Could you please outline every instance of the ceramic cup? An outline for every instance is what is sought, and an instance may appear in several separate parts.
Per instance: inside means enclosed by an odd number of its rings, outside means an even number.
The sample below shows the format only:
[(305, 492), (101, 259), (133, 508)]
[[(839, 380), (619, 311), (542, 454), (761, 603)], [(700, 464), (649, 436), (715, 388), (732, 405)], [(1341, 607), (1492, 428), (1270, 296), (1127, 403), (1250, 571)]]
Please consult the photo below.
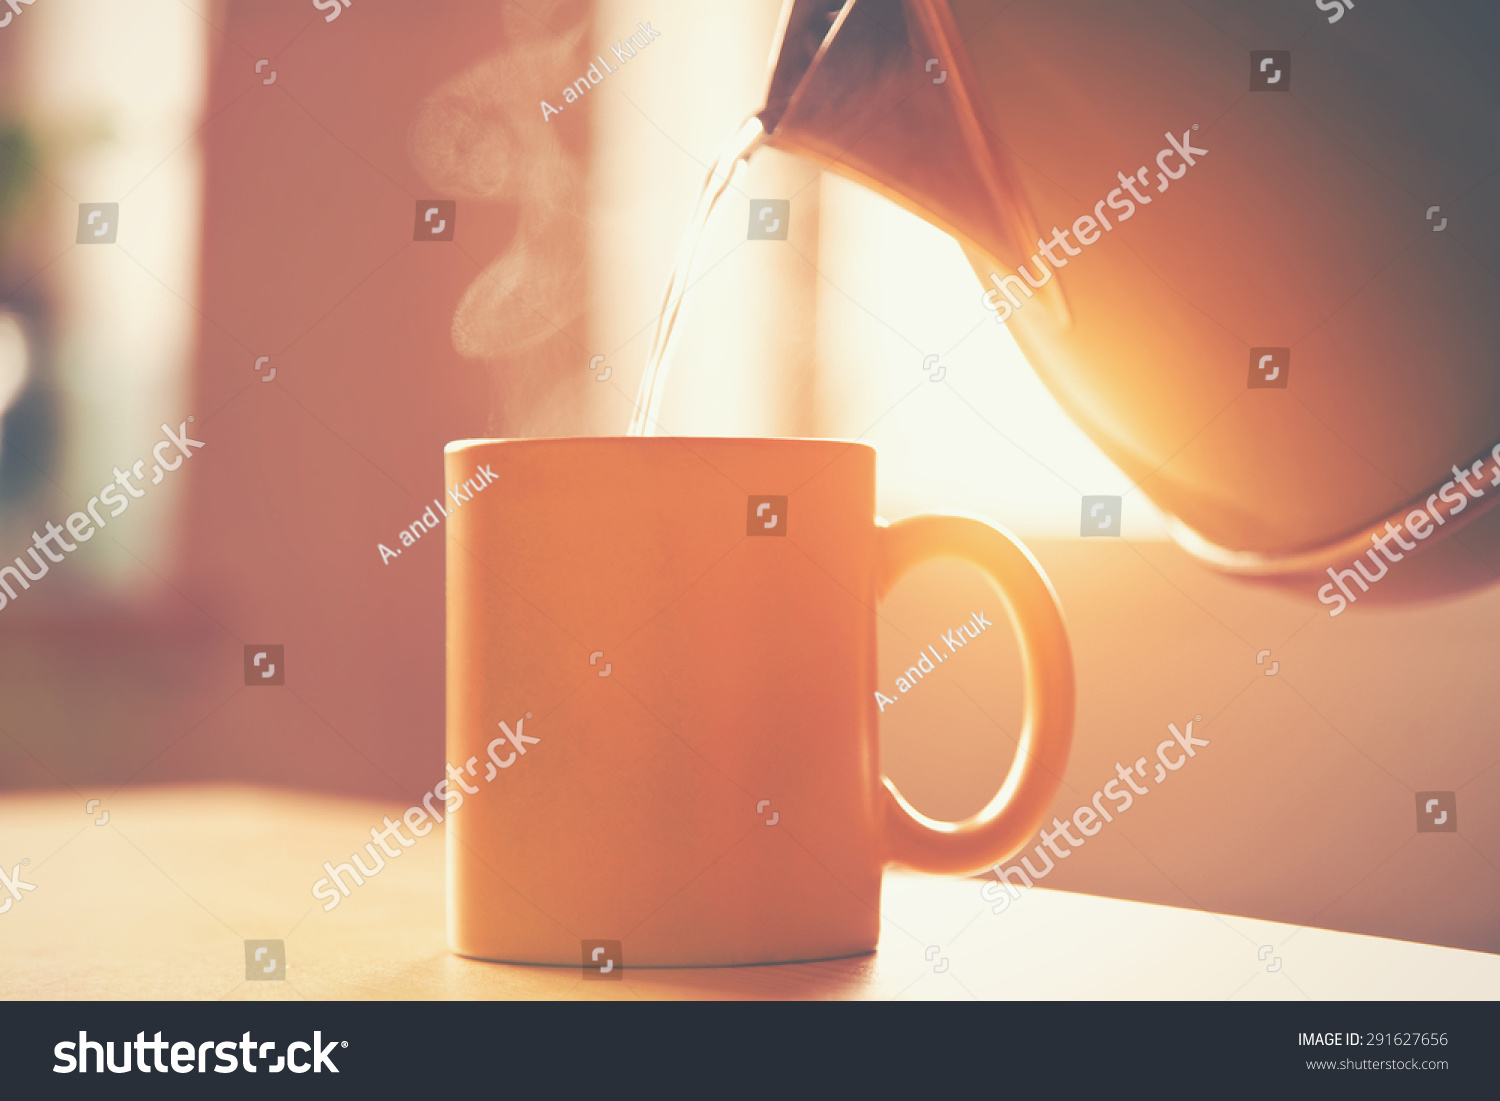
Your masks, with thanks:
[[(617, 961), (620, 967), (765, 963), (846, 956), (875, 949), (882, 869), (892, 863), (935, 873), (972, 873), (1012, 854), (1039, 827), (1064, 771), (1074, 717), (1073, 669), (1065, 627), (1052, 587), (1031, 555), (1009, 533), (975, 518), (926, 514), (887, 525), (874, 515), (876, 451), (867, 445), (829, 440), (622, 438), (457, 441), (446, 448), (447, 481), (457, 488), (447, 520), (447, 824), (450, 947), (469, 957), (542, 964)], [(879, 772), (875, 609), (880, 598), (911, 566), (938, 555), (967, 559), (988, 573), (999, 589), (1020, 640), (1027, 689), (1022, 736), (1006, 784), (983, 811), (961, 824), (932, 821), (917, 813)]]

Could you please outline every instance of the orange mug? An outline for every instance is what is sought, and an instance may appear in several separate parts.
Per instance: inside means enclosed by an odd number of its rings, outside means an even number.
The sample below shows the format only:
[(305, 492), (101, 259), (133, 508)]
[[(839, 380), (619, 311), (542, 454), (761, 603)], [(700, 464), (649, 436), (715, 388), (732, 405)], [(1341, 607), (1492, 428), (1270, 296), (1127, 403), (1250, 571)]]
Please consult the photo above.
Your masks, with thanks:
[[(1043, 823), (1066, 766), (1075, 708), (1071, 654), (1060, 606), (1040, 566), (1010, 534), (974, 518), (926, 515), (887, 524), (875, 516), (875, 449), (854, 442), (793, 439), (609, 437), (456, 441), (445, 448), (446, 480), (457, 489), (447, 525), (448, 940), (459, 955), (521, 963), (626, 966), (703, 966), (812, 960), (870, 952), (877, 945), (882, 868), (891, 863), (933, 873), (969, 873), (1010, 857)], [(1021, 642), (1027, 693), (1018, 753), (1000, 793), (974, 818), (953, 824), (923, 817), (879, 774), (875, 603), (914, 564), (941, 555), (981, 566), (998, 586)], [(465, 497), (464, 482), (488, 487)]]

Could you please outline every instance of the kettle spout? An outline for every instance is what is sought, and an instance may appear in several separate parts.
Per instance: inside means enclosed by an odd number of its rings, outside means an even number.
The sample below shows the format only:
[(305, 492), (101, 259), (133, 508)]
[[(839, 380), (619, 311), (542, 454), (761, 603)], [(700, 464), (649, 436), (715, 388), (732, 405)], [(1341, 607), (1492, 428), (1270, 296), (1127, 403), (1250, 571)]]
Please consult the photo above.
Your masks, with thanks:
[(774, 131), (825, 43), (832, 39), (840, 19), (853, 5), (852, 0), (785, 0), (776, 36), (772, 47), (771, 68), (765, 106), (755, 114), (767, 135)]
[(1013, 168), (985, 111), (977, 79), (946, 0), (786, 0), (773, 49), (765, 106), (756, 115), (771, 146), (804, 156), (887, 196), (958, 239), (967, 248), (1008, 266), (1025, 259), (1035, 231)]

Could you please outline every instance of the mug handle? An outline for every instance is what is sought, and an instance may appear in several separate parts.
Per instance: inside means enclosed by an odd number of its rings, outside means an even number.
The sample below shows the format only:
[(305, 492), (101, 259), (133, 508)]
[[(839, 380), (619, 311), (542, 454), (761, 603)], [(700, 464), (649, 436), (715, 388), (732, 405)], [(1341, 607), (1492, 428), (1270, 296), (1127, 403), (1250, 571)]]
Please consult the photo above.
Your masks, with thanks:
[(877, 598), (883, 598), (910, 568), (931, 557), (957, 557), (982, 568), (997, 585), (1018, 633), (1025, 678), (1023, 724), (1015, 758), (999, 792), (979, 813), (959, 823), (926, 818), (906, 801), (889, 779), (881, 776), (886, 791), (885, 838), (886, 861), (936, 874), (970, 874), (1013, 857), (1043, 824), (1061, 782), (1070, 750), (1074, 717), (1074, 678), (1071, 651), (1061, 608), (1051, 584), (1030, 552), (1006, 531), (976, 518), (948, 515), (921, 515), (889, 524), (877, 518)]

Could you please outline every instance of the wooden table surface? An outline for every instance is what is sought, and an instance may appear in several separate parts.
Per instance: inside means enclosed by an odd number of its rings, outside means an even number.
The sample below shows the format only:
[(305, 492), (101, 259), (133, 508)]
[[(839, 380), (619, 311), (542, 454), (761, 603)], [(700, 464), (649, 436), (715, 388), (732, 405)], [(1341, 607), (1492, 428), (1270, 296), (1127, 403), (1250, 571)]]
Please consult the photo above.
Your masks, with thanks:
[[(583, 981), (579, 968), (513, 966), (462, 959), (447, 951), (444, 930), (444, 841), (439, 827), (329, 913), (310, 894), (324, 861), (344, 859), (373, 826), (403, 808), (381, 803), (248, 787), (202, 786), (126, 789), (87, 812), (85, 798), (69, 793), (9, 795), (0, 800), (0, 863), (34, 885), (0, 917), (0, 998), (17, 999), (492, 999), (906, 998), (925, 999), (1305, 998), (1490, 999), (1500, 997), (1500, 956), (1041, 889), (1030, 890), (998, 916), (981, 897), (979, 881), (889, 872), (884, 883), (883, 936), (875, 954), (839, 961), (738, 968), (626, 970), (621, 981)], [(283, 939), (287, 964), (285, 981), (245, 981), (245, 939)]]

